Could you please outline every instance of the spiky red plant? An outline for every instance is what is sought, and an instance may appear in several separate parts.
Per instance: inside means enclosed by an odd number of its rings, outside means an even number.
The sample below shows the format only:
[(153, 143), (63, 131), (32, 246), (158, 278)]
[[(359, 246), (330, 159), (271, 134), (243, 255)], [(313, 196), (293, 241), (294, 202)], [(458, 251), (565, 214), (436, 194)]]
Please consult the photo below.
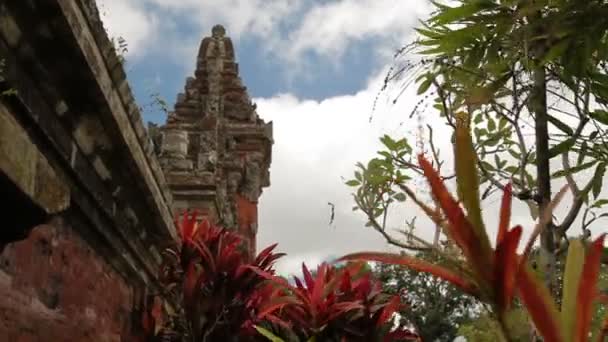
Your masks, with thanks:
[(281, 298), (280, 293), (264, 286), (265, 279), (252, 269), (274, 275), (273, 263), (285, 254), (274, 252), (276, 244), (262, 250), (253, 261), (248, 262), (243, 246), (243, 238), (235, 232), (210, 224), (207, 220), (199, 220), (197, 213), (184, 214), (179, 224), (181, 244), (178, 249), (171, 249), (166, 252), (167, 261), (161, 273), (168, 289), (172, 289), (181, 297), (188, 327), (194, 341), (202, 341), (229, 340), (237, 337), (244, 341), (244, 336), (253, 333), (251, 326), (265, 320), (277, 320), (273, 313), (283, 307), (288, 300)]
[(382, 293), (382, 287), (380, 283), (371, 277), (371, 273), (361, 271), (361, 264), (350, 264), (343, 268), (338, 269), (331, 265), (324, 263), (318, 267), (314, 276), (304, 263), (302, 266), (303, 278), (294, 277), (295, 285), (291, 285), (285, 279), (265, 275), (268, 279), (273, 279), (291, 293), (295, 301), (284, 307), (281, 312), (281, 319), (291, 323), (292, 333), (303, 341), (313, 338), (320, 341), (395, 341), (416, 340), (418, 336), (403, 327), (393, 331), (393, 315), (401, 306), (399, 295), (391, 297)]

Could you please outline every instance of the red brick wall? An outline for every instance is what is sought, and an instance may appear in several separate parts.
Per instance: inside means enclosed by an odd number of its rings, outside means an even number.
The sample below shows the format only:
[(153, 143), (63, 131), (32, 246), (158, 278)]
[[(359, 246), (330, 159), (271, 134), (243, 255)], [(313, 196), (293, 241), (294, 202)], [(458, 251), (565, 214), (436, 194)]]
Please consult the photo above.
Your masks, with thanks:
[(258, 226), (257, 225), (258, 220), (257, 213), (257, 203), (249, 200), (241, 195), (237, 195), (237, 218), (239, 233), (246, 237), (249, 242), (248, 249), (252, 257), (255, 253), (256, 245), (256, 233), (250, 228), (254, 225)]
[(0, 256), (0, 341), (30, 342), (93, 341), (121, 341), (121, 335), (130, 328), (131, 310), (133, 303), (133, 292), (119, 275), (107, 264), (69, 227), (64, 224), (61, 219), (54, 219), (51, 224), (36, 227), (26, 240), (9, 244)]

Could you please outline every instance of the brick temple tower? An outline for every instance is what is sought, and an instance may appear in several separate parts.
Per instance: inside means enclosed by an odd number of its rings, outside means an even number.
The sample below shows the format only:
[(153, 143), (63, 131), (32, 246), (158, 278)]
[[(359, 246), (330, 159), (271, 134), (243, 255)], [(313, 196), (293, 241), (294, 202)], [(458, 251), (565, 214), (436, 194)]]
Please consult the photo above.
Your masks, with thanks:
[(272, 123), (266, 123), (256, 114), (256, 109), (240, 79), (232, 41), (226, 36), (224, 27), (218, 25), (212, 28), (212, 36), (203, 39), (198, 53), (195, 76), (187, 78), (184, 93), (178, 95), (174, 111), (169, 113), (166, 124), (160, 127), (157, 142), (159, 149), (159, 160), (174, 200), (173, 209), (174, 213), (187, 209), (200, 211), (211, 221), (228, 228), (236, 229), (249, 240), (248, 248), (251, 254), (255, 254), (255, 238), (257, 231), (257, 204), (263, 188), (269, 186), (269, 169), (271, 161)]

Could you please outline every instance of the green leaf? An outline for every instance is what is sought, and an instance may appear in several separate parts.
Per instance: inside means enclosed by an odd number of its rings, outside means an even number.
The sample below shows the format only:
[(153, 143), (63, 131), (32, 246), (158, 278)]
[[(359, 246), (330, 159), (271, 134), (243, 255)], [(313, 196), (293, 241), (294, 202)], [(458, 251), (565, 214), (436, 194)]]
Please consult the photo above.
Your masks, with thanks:
[(600, 110), (596, 110), (592, 112), (591, 111), (590, 115), (592, 118), (596, 120), (605, 125), (608, 125), (608, 111)]
[(603, 178), (606, 171), (606, 163), (601, 162), (598, 166), (597, 166), (592, 183), (592, 192), (595, 199), (598, 197), (602, 189), (603, 182)]
[(499, 123), (498, 128), (501, 130), (507, 126), (508, 122), (508, 120), (501, 116), (499, 120)]
[(490, 8), (495, 6), (492, 2), (488, 1), (470, 1), (461, 6), (457, 7), (445, 7), (441, 9), (439, 14), (431, 18), (429, 21), (430, 22), (437, 25), (444, 25), (459, 21), (466, 18), (471, 16), (481, 10), (486, 8)]
[(495, 121), (491, 118), (489, 118), (487, 124), (488, 131), (494, 131), (496, 129), (496, 125)]
[(404, 202), (406, 200), (406, 196), (405, 193), (398, 193), (394, 195), (393, 198), (400, 202)]
[(254, 327), (262, 336), (266, 337), (269, 341), (276, 342), (285, 342), (285, 341), (268, 330), (262, 327), (258, 326), (254, 326)]
[(357, 180), (350, 180), (346, 182), (346, 185), (349, 186), (353, 187), (361, 185), (361, 182)]
[(561, 322), (566, 340), (567, 341), (573, 341), (575, 327), (577, 315), (577, 300), (580, 278), (583, 267), (585, 253), (583, 243), (578, 239), (570, 240), (564, 274), (564, 279), (562, 299)]
[(575, 143), (575, 139), (570, 138), (552, 147), (549, 151), (549, 159), (553, 158), (567, 151), (573, 147)]
[(599, 161), (595, 160), (594, 160), (589, 162), (572, 167), (567, 170), (560, 170), (554, 173), (551, 177), (554, 178), (559, 178), (585, 170), (591, 167), (597, 163)]
[(607, 204), (608, 204), (608, 199), (602, 199), (595, 202), (594, 203), (591, 207), (592, 208), (599, 208)]
[(433, 80), (434, 79), (429, 76), (421, 83), (417, 91), (417, 94), (420, 95), (426, 92), (430, 87), (432, 84)]
[(556, 128), (570, 136), (571, 136), (575, 133), (574, 132), (571, 127), (564, 123), (558, 119), (550, 115), (548, 117), (548, 121), (552, 123)]
[[(466, 209), (468, 217), (474, 229), (476, 235), (479, 241), (479, 246), (483, 249), (490, 248), (490, 243), (483, 222), (480, 202), (479, 185), (479, 178), (477, 168), (478, 159), (474, 149), (473, 144), (468, 125), (468, 113), (460, 112), (458, 117), (455, 132), (455, 165), (457, 185), (457, 192)], [(486, 249), (481, 253), (490, 253)]]

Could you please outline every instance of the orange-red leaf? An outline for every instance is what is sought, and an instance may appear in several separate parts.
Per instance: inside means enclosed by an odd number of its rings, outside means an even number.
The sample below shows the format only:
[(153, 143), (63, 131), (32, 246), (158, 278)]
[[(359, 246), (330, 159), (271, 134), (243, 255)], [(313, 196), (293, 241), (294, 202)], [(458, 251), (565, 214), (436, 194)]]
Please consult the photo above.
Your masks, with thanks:
[(514, 292), (517, 273), (519, 265), (517, 251), (522, 232), (522, 226), (517, 226), (506, 234), (496, 249), (495, 276), (495, 294), (498, 307), (502, 310), (507, 310), (512, 300)]
[(511, 208), (512, 198), (511, 200), (512, 192), (512, 187), (511, 182), (505, 186), (502, 199), (500, 213), (500, 218), (496, 243), (497, 247), (501, 242), (508, 230), (510, 222), (511, 212)]
[(527, 309), (533, 321), (535, 326), (543, 338), (545, 342), (565, 342), (562, 337), (562, 333), (560, 325), (558, 311), (548, 289), (537, 279), (528, 265), (522, 265), (518, 273), (518, 286), (521, 298)]
[(449, 222), (448, 227), (450, 231), (450, 235), (461, 249), (468, 260), (469, 264), (473, 266), (477, 274), (482, 277), (485, 284), (490, 284), (493, 277), (492, 272), (493, 255), (488, 241), (482, 241), (475, 232), (474, 228), (467, 218), (456, 200), (452, 197), (438, 174), (431, 164), (425, 159), (423, 155), (419, 155), (419, 163), (429, 183), (434, 196), (445, 214)]
[(393, 315), (399, 308), (401, 304), (401, 301), (399, 296), (393, 296), (389, 302), (386, 305), (382, 311), (376, 323), (377, 326), (381, 326), (391, 319)]
[(338, 261), (360, 260), (381, 262), (391, 264), (400, 265), (414, 270), (431, 274), (448, 282), (459, 288), (464, 292), (477, 297), (480, 295), (479, 290), (476, 284), (470, 280), (463, 277), (446, 268), (432, 264), (423, 260), (405, 255), (401, 255), (388, 253), (364, 252), (346, 255), (340, 258)]
[(605, 233), (594, 241), (591, 245), (585, 260), (579, 285), (577, 300), (577, 316), (574, 341), (578, 341), (582, 342), (586, 341), (590, 329), (592, 316), (593, 302), (597, 295), (598, 289), (597, 284), (599, 275), (601, 256), (602, 256)]

